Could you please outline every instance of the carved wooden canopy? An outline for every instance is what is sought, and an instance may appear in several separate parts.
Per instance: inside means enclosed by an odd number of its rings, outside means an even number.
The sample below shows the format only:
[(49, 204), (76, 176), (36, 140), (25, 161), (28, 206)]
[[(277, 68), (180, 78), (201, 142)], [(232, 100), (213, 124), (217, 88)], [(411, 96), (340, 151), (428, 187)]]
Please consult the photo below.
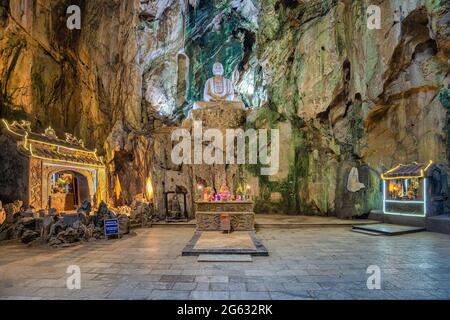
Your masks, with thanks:
[(84, 165), (92, 167), (105, 167), (102, 161), (97, 155), (95, 150), (90, 150), (85, 147), (83, 141), (78, 139), (70, 134), (66, 134), (66, 139), (64, 140), (58, 138), (55, 132), (51, 127), (47, 128), (43, 134), (35, 133), (31, 131), (31, 124), (26, 121), (9, 123), (5, 120), (0, 121), (5, 129), (3, 131), (12, 136), (18, 140), (19, 151), (28, 156), (35, 158), (59, 162), (63, 162), (80, 165)]

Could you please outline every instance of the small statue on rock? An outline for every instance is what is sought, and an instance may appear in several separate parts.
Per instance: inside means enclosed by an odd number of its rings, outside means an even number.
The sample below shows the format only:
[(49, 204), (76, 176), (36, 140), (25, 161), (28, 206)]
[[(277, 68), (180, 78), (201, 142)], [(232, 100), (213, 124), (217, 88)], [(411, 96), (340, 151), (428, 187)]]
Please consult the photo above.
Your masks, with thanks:
[(358, 170), (356, 167), (352, 167), (352, 169), (351, 169), (348, 177), (347, 186), (348, 191), (353, 192), (357, 192), (360, 190), (365, 188), (365, 185), (359, 181), (359, 175)]

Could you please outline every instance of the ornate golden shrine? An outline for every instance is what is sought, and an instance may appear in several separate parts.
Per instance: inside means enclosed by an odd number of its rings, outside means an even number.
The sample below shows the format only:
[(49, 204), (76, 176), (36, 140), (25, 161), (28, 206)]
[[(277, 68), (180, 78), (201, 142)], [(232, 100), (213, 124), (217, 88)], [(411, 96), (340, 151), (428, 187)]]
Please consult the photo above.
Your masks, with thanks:
[(0, 198), (6, 201), (23, 200), (25, 205), (30, 205), (37, 209), (43, 209), (48, 208), (50, 196), (52, 200), (52, 207), (61, 210), (73, 210), (85, 200), (97, 203), (107, 199), (106, 170), (101, 158), (98, 157), (95, 150), (90, 150), (85, 147), (82, 141), (67, 133), (64, 141), (58, 138), (54, 130), (50, 127), (42, 134), (31, 132), (31, 123), (26, 121), (9, 123), (5, 120), (1, 120), (1, 127), (0, 144), (5, 152), (1, 156), (0, 175), (3, 176), (0, 189)]

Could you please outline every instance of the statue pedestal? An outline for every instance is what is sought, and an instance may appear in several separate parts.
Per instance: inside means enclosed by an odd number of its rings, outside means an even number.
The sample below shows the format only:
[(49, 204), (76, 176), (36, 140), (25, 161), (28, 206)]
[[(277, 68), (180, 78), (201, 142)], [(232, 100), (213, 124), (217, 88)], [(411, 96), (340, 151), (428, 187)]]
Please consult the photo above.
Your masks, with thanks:
[[(253, 203), (249, 201), (219, 201), (215, 202), (197, 201), (195, 204), (195, 214), (197, 222), (197, 230), (202, 231), (218, 231), (222, 230), (221, 223), (221, 214), (228, 214), (230, 219), (231, 230), (236, 231), (250, 231), (254, 230), (254, 220)], [(220, 130), (225, 138), (227, 129), (243, 129), (245, 125), (247, 113), (242, 102), (238, 101), (217, 101), (213, 102), (197, 102), (196, 106), (191, 115), (183, 125), (193, 131), (193, 121), (201, 121), (203, 132), (209, 129), (216, 129)], [(242, 174), (242, 166), (237, 164), (216, 164), (210, 165), (205, 163), (192, 165), (192, 175), (194, 178), (194, 185), (200, 185), (203, 187), (209, 187), (218, 192), (222, 185), (227, 185), (232, 192), (236, 189), (235, 183), (243, 179), (238, 179)], [(226, 158), (225, 147), (222, 151), (224, 162)], [(196, 194), (195, 199), (203, 198), (203, 194)], [(194, 192), (198, 192), (196, 187)]]
[(240, 101), (229, 101), (223, 100), (225, 101), (213, 101), (211, 102), (199, 101), (194, 104), (194, 110), (199, 110), (218, 109), (216, 108), (225, 109), (239, 109), (244, 110), (244, 106), (242, 102)]
[(185, 124), (184, 127), (190, 126), (192, 121), (202, 121), (204, 129), (212, 128), (222, 130), (240, 128), (244, 126), (246, 119), (246, 111), (242, 102), (238, 101), (219, 101), (215, 102), (197, 102), (194, 104), (198, 107), (192, 110), (192, 115)]
[(223, 201), (213, 202), (199, 201), (195, 203), (197, 228), (198, 231), (221, 231), (221, 214), (230, 214), (231, 231), (253, 231), (254, 227), (255, 215), (253, 211), (253, 202), (249, 201), (229, 201), (227, 202)]
[[(184, 121), (183, 127), (190, 131), (193, 138), (193, 121), (202, 121), (202, 128), (204, 133), (208, 129), (217, 129), (221, 131), (225, 140), (227, 129), (243, 129), (246, 122), (246, 111), (241, 101), (217, 101), (215, 102), (197, 102), (197, 109), (192, 110), (191, 116)], [(194, 199), (203, 198), (203, 194), (198, 194), (197, 184), (203, 187), (212, 187), (217, 193), (223, 184), (227, 185), (231, 191), (235, 191), (236, 187), (235, 183), (238, 181), (242, 173), (240, 169), (241, 165), (235, 164), (214, 164), (212, 165), (203, 163), (201, 164), (195, 164), (191, 165), (194, 189)], [(224, 163), (226, 158), (225, 146), (224, 144), (223, 155)], [(196, 143), (192, 140), (192, 147)]]

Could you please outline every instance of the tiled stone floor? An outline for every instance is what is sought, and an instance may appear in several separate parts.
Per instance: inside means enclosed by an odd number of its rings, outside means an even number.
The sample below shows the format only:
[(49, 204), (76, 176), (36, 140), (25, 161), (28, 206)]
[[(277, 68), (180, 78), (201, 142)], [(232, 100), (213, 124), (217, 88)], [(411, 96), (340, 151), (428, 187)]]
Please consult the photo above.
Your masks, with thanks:
[[(0, 299), (209, 299), (441, 299), (450, 299), (450, 235), (424, 232), (394, 237), (375, 237), (351, 232), (348, 227), (309, 228), (295, 229), (263, 229), (256, 233), (270, 251), (270, 257), (254, 257), (252, 262), (213, 263), (196, 261), (197, 257), (181, 257), (181, 251), (195, 231), (190, 228), (161, 227), (137, 230), (137, 235), (119, 241), (115, 240), (93, 242), (62, 249), (43, 247), (28, 248), (20, 244), (0, 245)], [(67, 290), (66, 285), (66, 270), (69, 265), (78, 265), (82, 270), (81, 290)], [(371, 265), (378, 265), (381, 269), (381, 290), (368, 290), (366, 268)]]
[(219, 231), (203, 231), (201, 235), (194, 247), (194, 249), (205, 249), (214, 248), (225, 249), (229, 248), (250, 249), (256, 249), (256, 248), (248, 232), (244, 231), (240, 231), (234, 232), (228, 234), (224, 234)]

